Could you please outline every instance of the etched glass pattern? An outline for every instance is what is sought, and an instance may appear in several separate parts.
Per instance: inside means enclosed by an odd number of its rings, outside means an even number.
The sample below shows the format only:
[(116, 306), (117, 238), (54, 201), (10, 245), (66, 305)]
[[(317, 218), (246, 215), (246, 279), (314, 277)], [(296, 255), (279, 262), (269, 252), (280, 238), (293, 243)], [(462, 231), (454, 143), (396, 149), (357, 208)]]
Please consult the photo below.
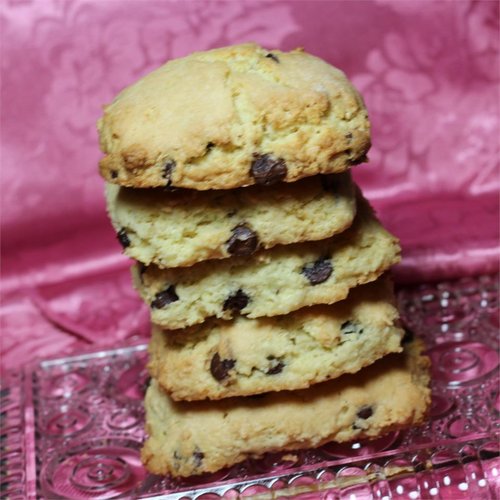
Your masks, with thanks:
[(22, 373), (9, 373), (1, 392), (2, 494), (11, 499), (32, 498), (89, 498), (158, 497), (211, 499), (244, 497), (263, 498), (290, 496), (319, 499), (415, 498), (498, 498), (500, 465), (498, 433), (500, 421), (498, 326), (498, 276), (483, 276), (450, 282), (399, 289), (398, 298), (404, 321), (413, 332), (425, 340), (432, 360), (433, 402), (429, 418), (424, 426), (388, 435), (370, 442), (326, 445), (316, 450), (270, 454), (259, 460), (251, 460), (214, 474), (181, 480), (148, 475), (140, 463), (139, 450), (144, 437), (142, 397), (148, 383), (146, 346), (142, 343), (105, 351), (83, 353), (77, 356), (48, 360), (28, 368)]

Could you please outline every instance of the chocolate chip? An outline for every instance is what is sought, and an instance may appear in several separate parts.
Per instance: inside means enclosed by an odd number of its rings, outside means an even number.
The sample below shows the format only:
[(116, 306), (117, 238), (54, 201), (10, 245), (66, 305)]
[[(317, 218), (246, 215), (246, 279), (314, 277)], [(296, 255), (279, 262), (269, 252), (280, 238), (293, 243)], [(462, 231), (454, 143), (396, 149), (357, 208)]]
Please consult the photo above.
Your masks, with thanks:
[(332, 272), (332, 267), (331, 260), (327, 258), (321, 258), (316, 261), (312, 263), (307, 264), (303, 267), (301, 272), (309, 281), (311, 285), (315, 285), (320, 284), (324, 282), (331, 276)]
[(269, 53), (264, 57), (269, 58), (273, 60), (277, 63), (280, 63), (279, 59), (276, 55), (272, 53)]
[(276, 365), (271, 367), (266, 373), (268, 375), (272, 375), (276, 374), (281, 373), (285, 365), (281, 362), (278, 362)]
[(176, 293), (174, 284), (169, 286), (169, 287), (155, 295), (155, 299), (151, 303), (151, 307), (155, 309), (160, 309), (170, 304), (171, 303), (175, 302), (180, 299)]
[(256, 184), (265, 185), (272, 185), (283, 180), (287, 174), (287, 169), (285, 161), (280, 158), (275, 158), (268, 154), (255, 154), (251, 166), (251, 174), (255, 180)]
[(202, 464), (203, 459), (204, 457), (204, 453), (200, 451), (195, 451), (193, 454), (194, 464), (196, 468), (200, 467)]
[(228, 296), (223, 305), (223, 311), (229, 310), (235, 313), (239, 312), (247, 306), (250, 300), (248, 295), (244, 293), (241, 288), (234, 293)]
[(414, 332), (407, 328), (404, 329), (405, 332), (403, 337), (401, 341), (402, 344), (404, 344), (412, 342), (414, 339)]
[(274, 356), (270, 355), (265, 358), (269, 361), (271, 361), (270, 366), (266, 373), (268, 375), (272, 375), (276, 374), (281, 373), (285, 365), (282, 361), (278, 359)]
[(271, 365), (269, 369), (267, 370), (266, 374), (269, 375), (273, 375), (281, 373), (285, 365), (284, 363), (277, 359), (273, 356), (268, 356), (267, 359), (271, 361)]
[(353, 321), (347, 321), (341, 324), (341, 333), (346, 335), (355, 333), (360, 334), (362, 334), (364, 330), (363, 329), (360, 324)]
[(176, 164), (175, 160), (168, 160), (163, 168), (163, 173), (162, 175), (165, 180), (166, 178), (166, 187), (170, 187), (172, 180), (171, 178), (174, 170), (176, 166)]
[(358, 418), (365, 420), (369, 418), (373, 415), (373, 410), (371, 406), (368, 406), (366, 405), (362, 407), (361, 408), (356, 414)]
[(129, 239), (125, 229), (122, 228), (117, 234), (118, 241), (119, 241), (123, 248), (125, 248), (129, 247), (131, 243)]
[(214, 147), (215, 147), (215, 143), (211, 142), (208, 142), (206, 148), (207, 153), (209, 151)]
[(245, 224), (239, 224), (232, 229), (232, 236), (226, 242), (227, 249), (230, 254), (236, 256), (247, 256), (253, 254), (257, 248), (258, 244), (257, 234)]
[(236, 361), (232, 359), (221, 359), (219, 353), (215, 353), (211, 361), (210, 367), (210, 371), (213, 377), (218, 381), (222, 381), (228, 377), (229, 372), (235, 365)]
[(112, 179), (116, 179), (118, 176), (118, 172), (115, 170), (111, 170), (110, 173)]

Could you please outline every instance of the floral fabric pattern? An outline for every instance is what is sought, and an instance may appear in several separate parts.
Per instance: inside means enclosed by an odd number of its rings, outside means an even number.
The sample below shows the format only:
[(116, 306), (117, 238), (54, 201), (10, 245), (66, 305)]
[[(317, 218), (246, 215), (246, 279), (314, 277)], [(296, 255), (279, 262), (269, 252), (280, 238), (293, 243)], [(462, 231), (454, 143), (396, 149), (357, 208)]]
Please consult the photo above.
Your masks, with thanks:
[(100, 154), (95, 125), (103, 107), (118, 91), (167, 60), (193, 51), (253, 40), (267, 47), (288, 50), (300, 46), (344, 70), (363, 94), (372, 121), (373, 141), (369, 163), (355, 168), (355, 177), (376, 207), (384, 224), (402, 239), (404, 259), (396, 271), (398, 280), (421, 280), (497, 270), (498, 257), (499, 59), (499, 3), (494, 1), (463, 0), (459, 2), (426, 1), (424, 9), (421, 0), (322, 1), (296, 0), (196, 0), (184, 1), (140, 0), (114, 1), (86, 0), (4, 0), (0, 5), (2, 48), (1, 126), (2, 134), (2, 222), (3, 298), (2, 369), (37, 357), (64, 352), (92, 343), (111, 343), (135, 335), (146, 335), (146, 319), (134, 294), (129, 293), (128, 262), (123, 258), (105, 212), (102, 181), (96, 172)]

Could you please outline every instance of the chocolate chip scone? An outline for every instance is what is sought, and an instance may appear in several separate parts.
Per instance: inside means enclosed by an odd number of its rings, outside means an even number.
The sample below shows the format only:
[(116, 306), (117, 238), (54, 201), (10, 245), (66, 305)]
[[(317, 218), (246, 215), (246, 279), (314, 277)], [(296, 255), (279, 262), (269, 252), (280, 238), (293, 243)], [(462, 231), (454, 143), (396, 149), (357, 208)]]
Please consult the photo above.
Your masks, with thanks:
[(112, 184), (107, 184), (108, 211), (123, 247), (125, 254), (147, 265), (153, 263), (162, 268), (188, 266), (204, 260), (250, 255), (259, 249), (267, 249), (276, 245), (324, 239), (342, 231), (351, 225), (356, 209), (354, 186), (348, 173), (326, 176), (315, 176), (292, 183), (269, 187), (255, 186), (235, 190), (199, 191), (179, 189), (174, 192), (166, 192), (162, 189), (141, 189), (125, 188)]
[(267, 452), (315, 447), (330, 441), (342, 442), (365, 438), (373, 438), (394, 430), (422, 423), (430, 404), (428, 358), (422, 355), (422, 346), (418, 341), (405, 346), (405, 354), (391, 354), (355, 374), (344, 375), (338, 379), (315, 385), (305, 390), (270, 393), (253, 398), (231, 398), (218, 401), (173, 402), (154, 379), (146, 394), (146, 425), (149, 436), (142, 451), (142, 461), (151, 473), (181, 476), (213, 472), (251, 457), (258, 457)]
[(351, 288), (374, 280), (393, 264), (399, 261), (399, 241), (386, 231), (374, 216), (367, 202), (359, 198), (358, 211), (352, 226), (344, 232), (329, 239), (277, 247), (257, 253), (251, 256), (199, 263), (189, 268), (161, 269), (153, 265), (149, 266), (135, 265), (133, 269), (134, 283), (144, 301), (149, 304), (152, 322), (171, 330), (200, 323), (211, 317), (229, 319), (239, 314), (251, 318), (285, 314), (303, 307), (316, 304), (331, 304), (346, 298)]
[(341, 71), (321, 60), (300, 50), (290, 52), (268, 51), (254, 44), (245, 44), (196, 53), (167, 63), (124, 90), (106, 108), (98, 126), (101, 149), (106, 155), (100, 162), (100, 173), (110, 182), (131, 187), (154, 187), (175, 186), (199, 190), (235, 188), (254, 184), (269, 185), (280, 181), (291, 182), (314, 174), (339, 172), (366, 160), (366, 154), (370, 146), (370, 132), (366, 109), (360, 96)]
[(333, 305), (312, 306), (283, 316), (256, 319), (238, 318), (233, 321), (211, 320), (201, 325), (174, 332), (164, 332), (158, 327), (154, 327), (150, 348), (149, 372), (174, 400), (219, 399), (234, 396), (252, 395), (272, 391), (301, 389), (322, 381), (335, 378), (345, 373), (354, 373), (392, 352), (399, 352), (404, 332), (397, 324), (399, 317), (394, 301), (391, 282), (385, 276), (373, 283), (353, 289), (346, 300)]

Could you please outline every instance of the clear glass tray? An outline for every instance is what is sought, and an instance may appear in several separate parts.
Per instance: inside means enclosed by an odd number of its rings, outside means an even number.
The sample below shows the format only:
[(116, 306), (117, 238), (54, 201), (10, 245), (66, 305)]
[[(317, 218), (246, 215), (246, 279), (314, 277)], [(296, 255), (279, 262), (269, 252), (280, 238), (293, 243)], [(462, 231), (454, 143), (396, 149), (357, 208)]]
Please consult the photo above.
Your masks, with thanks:
[(269, 455), (259, 460), (251, 460), (214, 474), (183, 480), (148, 475), (140, 463), (139, 452), (144, 436), (142, 398), (149, 379), (145, 369), (146, 344), (137, 343), (110, 350), (82, 353), (75, 356), (43, 361), (18, 373), (9, 373), (3, 383), (0, 406), (1, 425), (0, 496), (8, 499), (44, 498), (49, 499), (166, 498), (193, 498), (206, 499), (249, 497), (265, 499), (291, 496), (306, 499), (474, 498), (490, 499), (500, 498), (499, 428), (500, 424), (498, 275), (399, 289), (398, 296), (402, 315), (409, 328), (426, 341), (432, 362), (433, 402), (430, 417), (423, 427), (392, 434), (371, 442), (326, 445), (318, 449)]

